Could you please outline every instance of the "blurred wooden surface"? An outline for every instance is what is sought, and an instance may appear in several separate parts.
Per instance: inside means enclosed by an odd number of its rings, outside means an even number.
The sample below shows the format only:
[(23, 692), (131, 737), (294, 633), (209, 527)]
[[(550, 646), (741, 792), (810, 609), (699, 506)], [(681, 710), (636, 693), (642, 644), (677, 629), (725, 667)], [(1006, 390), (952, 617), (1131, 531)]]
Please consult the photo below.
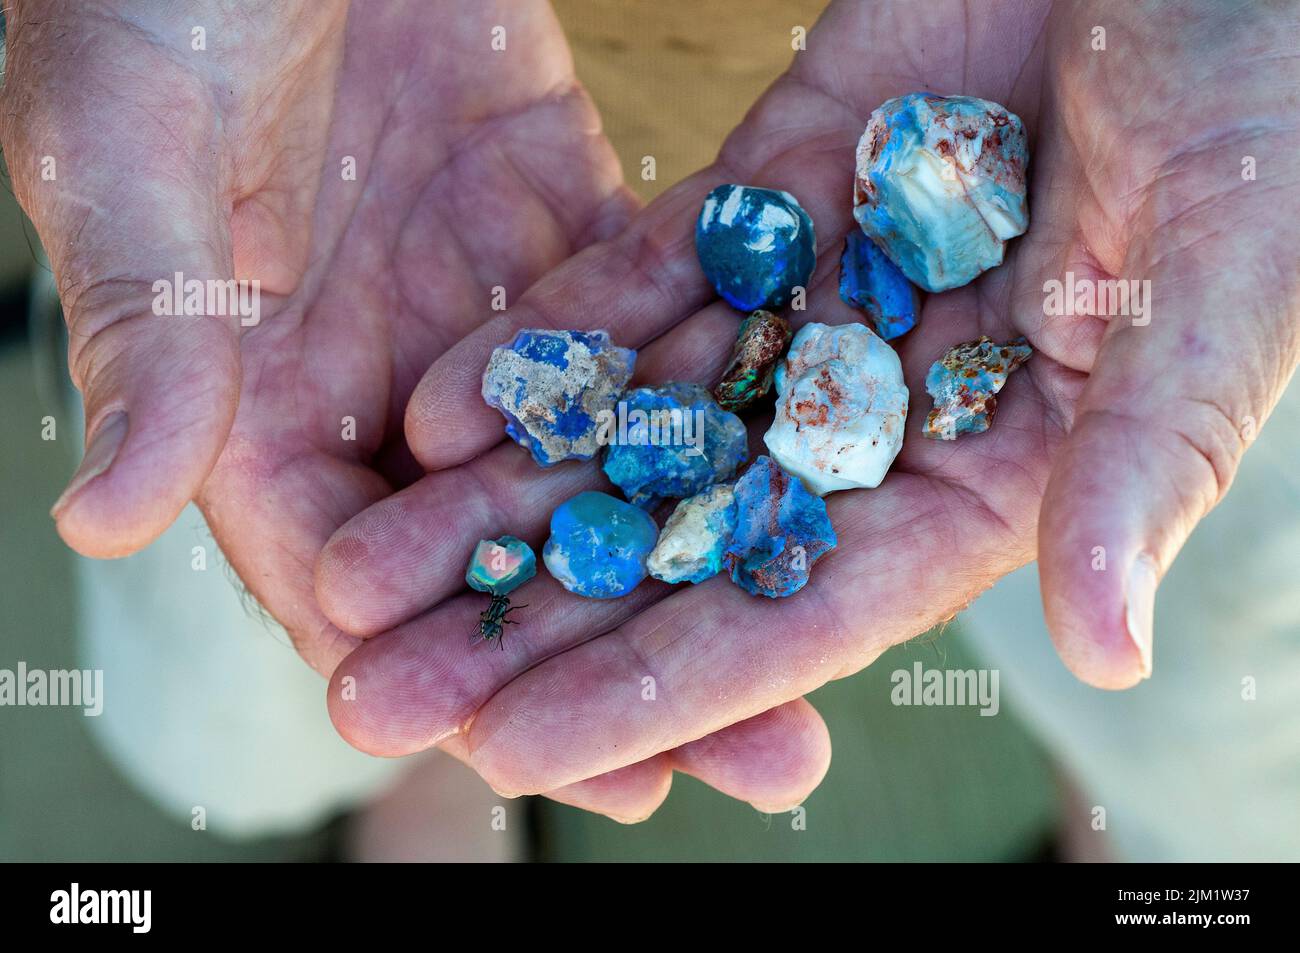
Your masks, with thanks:
[[(601, 109), (607, 132), (622, 159), (625, 177), (633, 189), (646, 200), (712, 161), (724, 139), (766, 87), (787, 68), (794, 54), (791, 41), (794, 26), (812, 27), (827, 0), (553, 0), (573, 47), (578, 73)], [(646, 182), (641, 179), (641, 159), (648, 154), (656, 157), (657, 181)]]

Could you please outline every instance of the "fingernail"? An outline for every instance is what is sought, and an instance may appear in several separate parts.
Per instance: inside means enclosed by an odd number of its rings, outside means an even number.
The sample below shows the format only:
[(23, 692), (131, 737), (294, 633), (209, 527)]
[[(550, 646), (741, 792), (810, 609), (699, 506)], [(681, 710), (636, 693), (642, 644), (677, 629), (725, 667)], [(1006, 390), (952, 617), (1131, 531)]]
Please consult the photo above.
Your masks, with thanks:
[(76, 495), (86, 484), (106, 471), (112, 464), (128, 432), (128, 417), (125, 411), (118, 411), (111, 414), (102, 421), (87, 447), (82, 462), (65, 490), (51, 508), (51, 515), (57, 520), (62, 511), (66, 509)]
[(1139, 553), (1128, 571), (1125, 598), (1126, 626), (1129, 637), (1139, 652), (1142, 677), (1148, 679), (1152, 670), (1154, 601), (1158, 582), (1157, 566), (1153, 558), (1145, 553)]

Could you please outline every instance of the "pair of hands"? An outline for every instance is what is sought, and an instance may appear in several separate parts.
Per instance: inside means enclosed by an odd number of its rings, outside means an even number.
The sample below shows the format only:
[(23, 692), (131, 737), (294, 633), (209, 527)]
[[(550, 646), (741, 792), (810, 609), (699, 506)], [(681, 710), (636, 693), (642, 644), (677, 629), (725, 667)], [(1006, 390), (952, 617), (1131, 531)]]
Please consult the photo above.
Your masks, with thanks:
[[(1048, 622), (1065, 664), (1089, 684), (1121, 689), (1149, 673), (1154, 589), (1190, 531), (1227, 489), (1244, 448), (1279, 397), (1300, 358), (1296, 101), (1300, 72), (1287, 46), (1300, 18), (1295, 4), (1227, 10), (1222, 3), (834, 0), (792, 64), (726, 141), (717, 161), (638, 212), (545, 0), (370, 0), (187, 5), (9, 0), (2, 138), (16, 193), (45, 241), (70, 327), (72, 375), (86, 398), (87, 459), (54, 511), (63, 539), (87, 556), (124, 556), (153, 540), (193, 498), (238, 574), (329, 683), (329, 710), (340, 732), (363, 751), (397, 756), (437, 745), (464, 759), (503, 794), (540, 793), (627, 821), (650, 815), (679, 769), (766, 811), (794, 806), (821, 780), (830, 759), (826, 727), (802, 696), (948, 617), (1007, 572), (1038, 557)], [(1022, 116), (1031, 134), (1031, 231), (1011, 244), (1006, 264), (961, 290), (928, 297), (920, 324), (898, 346), (910, 390), (921, 401), (927, 366), (956, 341), (1026, 335), (1036, 354), (1008, 385), (993, 430), (949, 445), (921, 439), (915, 405), (903, 450), (881, 488), (827, 499), (840, 542), (796, 599), (756, 600), (724, 580), (673, 589), (648, 581), (627, 598), (604, 603), (573, 598), (543, 573), (527, 586), (524, 625), (503, 654), (467, 644), (484, 599), (463, 589), (464, 563), (475, 540), (508, 532), (539, 542), (557, 503), (601, 482), (594, 465), (539, 469), (502, 435), (502, 420), (477, 394), (488, 353), (521, 327), (610, 328), (619, 344), (639, 348), (638, 381), (715, 380), (729, 355), (738, 317), (713, 297), (695, 261), (691, 229), (705, 193), (723, 181), (791, 190), (816, 221), (820, 257), (805, 317), (833, 324), (856, 318), (836, 295), (839, 244), (850, 228), (853, 149), (871, 110), (887, 98), (920, 88), (992, 98)], [(153, 316), (151, 283), (174, 274), (261, 279), (262, 323)], [(1044, 314), (1044, 282), (1075, 276), (1151, 280), (1151, 322)], [(491, 312), (492, 287), (506, 287), (510, 311)], [(58, 160), (56, 181), (41, 178), (42, 156)], [(494, 26), (506, 27), (506, 51), (490, 49)], [(356, 419), (356, 440), (341, 439), (343, 417)], [(339, 174), (346, 155), (356, 158), (356, 181)], [(204, 27), (207, 50), (192, 50), (193, 27)], [(1255, 156), (1258, 179), (1243, 178), (1243, 157)]]

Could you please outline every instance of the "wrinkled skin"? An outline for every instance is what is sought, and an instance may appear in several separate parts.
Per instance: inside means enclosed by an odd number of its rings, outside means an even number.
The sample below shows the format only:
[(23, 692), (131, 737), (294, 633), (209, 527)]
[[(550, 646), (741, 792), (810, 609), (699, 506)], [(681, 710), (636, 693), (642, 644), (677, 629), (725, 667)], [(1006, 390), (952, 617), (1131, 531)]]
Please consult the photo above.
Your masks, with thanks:
[[(540, 0), (489, 3), (357, 2), (190, 3), (181, 7), (123, 0), (95, 4), (42, 0), (7, 4), (9, 55), (3, 107), (3, 144), (15, 191), (46, 245), (69, 325), (71, 372), (85, 399), (90, 461), (101, 435), (126, 433), (111, 466), (77, 478), (55, 508), (59, 532), (75, 550), (97, 558), (126, 555), (154, 539), (194, 497), (225, 554), (251, 592), (285, 627), (307, 662), (327, 676), (360, 641), (331, 625), (316, 606), (312, 572), (322, 545), (343, 522), (421, 473), (404, 446), (401, 421), (411, 389), (437, 356), (492, 315), (493, 288), (504, 287), (509, 302), (579, 247), (617, 233), (635, 207), (593, 107), (575, 79), (568, 47), (548, 5)], [(240, 276), (261, 281), (261, 322), (241, 331), (238, 320), (154, 316), (152, 282), (178, 271), (191, 278)], [(723, 735), (711, 761), (678, 754), (675, 765), (711, 783), (754, 746), (783, 747), (820, 760), (826, 732), (801, 702)], [(643, 817), (666, 796), (672, 770), (666, 756), (552, 795), (627, 821)], [(771, 796), (772, 783), (762, 779), (740, 793), (760, 802)], [(493, 26), (506, 25), (506, 52), (491, 51)], [(42, 181), (42, 156), (56, 158), (56, 180)], [(206, 51), (192, 50), (194, 26), (204, 27)], [(355, 440), (343, 439), (346, 416), (355, 419)], [(344, 177), (347, 156), (355, 158), (355, 179)], [(447, 635), (464, 642), (472, 624)]]
[[(779, 705), (869, 664), (887, 648), (949, 617), (1004, 574), (1038, 557), (1048, 622), (1064, 662), (1083, 680), (1104, 688), (1127, 688), (1148, 672), (1153, 589), (1196, 523), (1224, 495), (1250, 438), (1271, 410), (1296, 367), (1300, 62), (1287, 44), (1299, 25), (1296, 4), (1140, 3), (833, 3), (792, 65), (729, 138), (716, 164), (664, 194), (613, 241), (593, 246), (545, 277), (515, 307), (454, 347), (422, 380), (407, 411), (407, 442), (431, 475), (349, 522), (324, 549), (316, 592), (336, 625), (368, 639), (334, 673), (384, 688), (373, 705), (330, 705), (342, 733), (365, 749), (399, 754), (453, 736), (464, 740), (470, 763), (501, 791), (541, 791), (648, 757)], [(691, 224), (707, 191), (723, 181), (782, 188), (794, 193), (816, 221), (820, 261), (802, 320), (838, 323), (857, 317), (836, 295), (838, 251), (849, 228), (854, 146), (872, 109), (887, 98), (921, 88), (993, 98), (1023, 117), (1032, 136), (1030, 233), (1012, 243), (1005, 265), (957, 291), (928, 297), (919, 327), (897, 343), (913, 400), (903, 453), (880, 489), (832, 495), (827, 502), (841, 542), (798, 596), (779, 602), (750, 598), (725, 579), (673, 590), (647, 583), (625, 600), (598, 604), (575, 599), (542, 577), (522, 592), (531, 607), (510, 653), (478, 653), (444, 633), (465, 627), (478, 607), (453, 578), (465, 541), (505, 529), (540, 542), (552, 506), (598, 479), (589, 467), (538, 470), (501, 437), (501, 419), (474, 396), (488, 352), (522, 326), (610, 327), (621, 344), (642, 347), (638, 378), (712, 380), (726, 363), (738, 316), (712, 298), (692, 254)], [(1003, 342), (1023, 333), (1037, 353), (1007, 384), (992, 432), (945, 443), (923, 439), (925, 370), (951, 345), (986, 335)], [(1044, 314), (1044, 282), (1074, 276), (1151, 280), (1151, 320)], [(1258, 179), (1242, 179), (1244, 155), (1257, 157)], [(1094, 25), (1105, 25), (1107, 50), (1091, 49)], [(641, 701), (644, 678), (655, 678), (657, 703)], [(1107, 571), (1094, 571), (1098, 547), (1105, 548)]]
[[(629, 204), (589, 108), (575, 87), (558, 30), (537, 3), (418, 27), (447, 7), (370, 5), (347, 24), (346, 47), (314, 3), (309, 26), (279, 32), (266, 10), (227, 15), (248, 32), (200, 70), (134, 29), (77, 26), (91, 35), (77, 47), (78, 76), (34, 52), (42, 41), (37, 22), (12, 21), (4, 136), (16, 189), (50, 250), (74, 337), (73, 374), (87, 395), (88, 432), (124, 406), (131, 416), (125, 445), (57, 511), (61, 534), (88, 555), (119, 555), (145, 544), (196, 494), (234, 568), (331, 680), (329, 704), (340, 731), (362, 749), (393, 756), (441, 744), (506, 793), (546, 792), (623, 819), (646, 816), (666, 793), (671, 769), (686, 771), (769, 810), (797, 803), (823, 776), (830, 753), (821, 721), (800, 696), (950, 615), (1000, 576), (1037, 555), (1048, 618), (1065, 661), (1085, 680), (1108, 687), (1128, 686), (1142, 674), (1126, 570), (1139, 552), (1163, 573), (1192, 526), (1226, 489), (1244, 445), (1242, 421), (1260, 424), (1296, 366), (1296, 66), (1284, 39), (1295, 33), (1295, 5), (1246, 8), (1229, 16), (1211, 1), (1154, 16), (1146, 4), (837, 2), (809, 38), (809, 45), (728, 140), (716, 164), (671, 190), (619, 232)], [(1005, 266), (960, 291), (932, 298), (900, 351), (914, 399), (907, 444), (880, 489), (829, 499), (841, 548), (819, 562), (812, 586), (784, 602), (751, 599), (722, 579), (675, 591), (644, 583), (629, 599), (589, 603), (540, 576), (519, 593), (530, 606), (507, 653), (476, 651), (466, 643), (482, 599), (465, 594), (459, 582), (472, 540), (511, 532), (539, 543), (550, 511), (598, 479), (594, 466), (539, 470), (502, 440), (501, 421), (476, 395), (489, 349), (522, 326), (609, 327), (622, 345), (643, 346), (639, 380), (713, 379), (726, 363), (738, 319), (708, 289), (694, 262), (691, 228), (704, 193), (726, 180), (794, 191), (817, 224), (821, 258), (805, 317), (835, 323), (855, 316), (837, 300), (837, 248), (850, 226), (852, 152), (871, 108), (917, 87), (978, 95), (1007, 104), (1033, 135), (1031, 233), (1013, 244)], [(920, 439), (927, 365), (953, 342), (1025, 333), (1038, 352), (1009, 384), (991, 433), (945, 445)], [(140, 313), (148, 282), (175, 272), (258, 276), (264, 281), (263, 324), (240, 337), (214, 320), (182, 323)], [(1149, 326), (1042, 315), (1042, 283), (1066, 272), (1152, 279), (1155, 317)], [(470, 48), (497, 21), (511, 23), (511, 46), (527, 53), (506, 69)], [(88, 164), (72, 187), (40, 190), (39, 155), (67, 155)], [(91, 99), (35, 95), (101, 71)], [(331, 180), (341, 155), (357, 155), (359, 178), (348, 190)], [(507, 315), (490, 317), (489, 288), (510, 291)], [(415, 474), (399, 443), (432, 473), (387, 497)], [(1259, 157), (1259, 181), (1243, 182), (1240, 157)], [(1094, 24), (1108, 28), (1108, 51), (1088, 48)], [(516, 47), (518, 9), (537, 32)], [(1117, 571), (1091, 572), (1097, 544)], [(354, 443), (339, 439), (344, 415), (357, 419)], [(597, 242), (518, 294), (564, 256)], [(345, 701), (343, 678), (356, 677), (356, 699)]]

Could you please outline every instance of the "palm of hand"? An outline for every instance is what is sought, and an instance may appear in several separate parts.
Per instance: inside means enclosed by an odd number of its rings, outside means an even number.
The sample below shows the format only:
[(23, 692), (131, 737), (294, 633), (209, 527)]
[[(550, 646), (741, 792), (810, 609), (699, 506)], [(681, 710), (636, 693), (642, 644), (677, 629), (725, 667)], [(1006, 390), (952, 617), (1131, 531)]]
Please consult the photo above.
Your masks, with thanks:
[[(1181, 426), (1161, 425), (1159, 400), (1180, 401), (1178, 361), (1217, 350), (1214, 333), (1187, 313), (1151, 328), (1150, 340), (1103, 352), (1120, 370), (1090, 389), (1104, 345), (1122, 329), (1096, 316), (1043, 315), (1044, 282), (1072, 269), (1078, 277), (1141, 276), (1171, 287), (1170, 307), (1209, 296), (1217, 304), (1256, 292), (1231, 282), (1206, 285), (1206, 260), (1234, 260), (1213, 225), (1217, 192), (1230, 190), (1205, 148), (1226, 134), (1185, 92), (1237, 52), (1209, 18), (1156, 24), (1121, 5), (1104, 13), (1112, 42), (1135, 46), (1122, 58), (1089, 49), (1093, 11), (1014, 1), (975, 9), (956, 2), (930, 8), (921, 24), (912, 5), (835, 4), (787, 75), (764, 97), (724, 147), (717, 164), (663, 196), (613, 242), (592, 248), (539, 283), (514, 310), (454, 347), (417, 388), (406, 422), (412, 450), (434, 473), (346, 525), (326, 548), (318, 573), (318, 592), (329, 616), (348, 631), (374, 637), (345, 660), (335, 673), (370, 687), (367, 704), (330, 704), (339, 730), (362, 748), (393, 754), (453, 741), (499, 790), (542, 791), (637, 761), (763, 712), (869, 663), (886, 649), (947, 617), (1003, 574), (1034, 557), (1039, 513), (1057, 451), (1072, 426), (1098, 441), (1134, 439), (1112, 425), (1144, 408), (1145, 439), (1189, 455), (1208, 505), (1222, 486), (1222, 469), (1238, 451), (1222, 426), (1233, 414), (1186, 398)], [(1006, 265), (962, 290), (929, 299), (919, 326), (898, 347), (914, 400), (924, 400), (924, 371), (949, 345), (985, 334), (999, 341), (1024, 333), (1036, 355), (1009, 383), (992, 433), (947, 444), (921, 439), (915, 402), (904, 448), (886, 483), (872, 492), (840, 494), (828, 500), (840, 541), (800, 596), (777, 604), (750, 598), (722, 579), (674, 591), (650, 582), (614, 604), (577, 601), (544, 577), (529, 585), (526, 627), (510, 653), (474, 653), (464, 643), (480, 601), (455, 593), (468, 541), (509, 531), (538, 541), (554, 504), (598, 481), (591, 467), (565, 466), (539, 473), (516, 447), (500, 444), (500, 420), (475, 397), (487, 353), (520, 326), (610, 327), (620, 343), (642, 347), (639, 378), (714, 380), (733, 341), (736, 317), (711, 297), (694, 262), (690, 228), (705, 191), (722, 180), (786, 188), (798, 197), (818, 225), (820, 261), (804, 318), (832, 323), (855, 319), (836, 294), (839, 244), (852, 225), (849, 203), (853, 148), (871, 109), (886, 98), (919, 88), (970, 93), (1003, 102), (1036, 131), (1029, 234), (1012, 245)], [(1051, 570), (1088, 565), (1092, 538), (1119, 551), (1131, 540), (1133, 514), (1088, 509), (1087, 479), (1105, 480), (1105, 464), (1076, 439), (1057, 496)], [(1097, 633), (1069, 647), (1098, 683), (1127, 681), (1136, 653), (1122, 630), (1122, 607), (1108, 579), (1073, 583), (1065, 598)], [(1258, 50), (1239, 70), (1231, 96), (1243, 99), (1265, 86)], [(1162, 39), (1161, 28), (1204, 45), (1198, 62)], [(655, 679), (657, 704), (645, 704), (645, 678)], [(1121, 461), (1141, 449), (1122, 444), (1110, 449)], [(596, 315), (574, 305), (592, 300), (606, 306)], [(1264, 215), (1263, 191), (1248, 200)], [(1080, 603), (1099, 596), (1091, 617)]]
[(491, 50), (496, 11), (411, 3), (374, 5), (350, 16), (340, 50), (280, 113), (258, 117), (248, 136), (267, 159), (260, 188), (241, 198), (232, 220), (236, 273), (263, 278), (263, 321), (242, 337), (243, 387), (231, 436), (199, 499), (217, 540), (248, 587), (287, 628), (305, 659), (327, 674), (355, 642), (325, 623), (311, 595), (311, 570), (321, 546), (339, 524), (420, 472), (403, 446), (401, 422), (406, 400), (426, 366), (491, 313), (496, 287), (511, 301), (540, 275), (630, 212), (615, 157), (598, 130), (594, 112), (574, 79), (563, 37), (545, 5), (516, 6), (507, 17), (506, 50)]

